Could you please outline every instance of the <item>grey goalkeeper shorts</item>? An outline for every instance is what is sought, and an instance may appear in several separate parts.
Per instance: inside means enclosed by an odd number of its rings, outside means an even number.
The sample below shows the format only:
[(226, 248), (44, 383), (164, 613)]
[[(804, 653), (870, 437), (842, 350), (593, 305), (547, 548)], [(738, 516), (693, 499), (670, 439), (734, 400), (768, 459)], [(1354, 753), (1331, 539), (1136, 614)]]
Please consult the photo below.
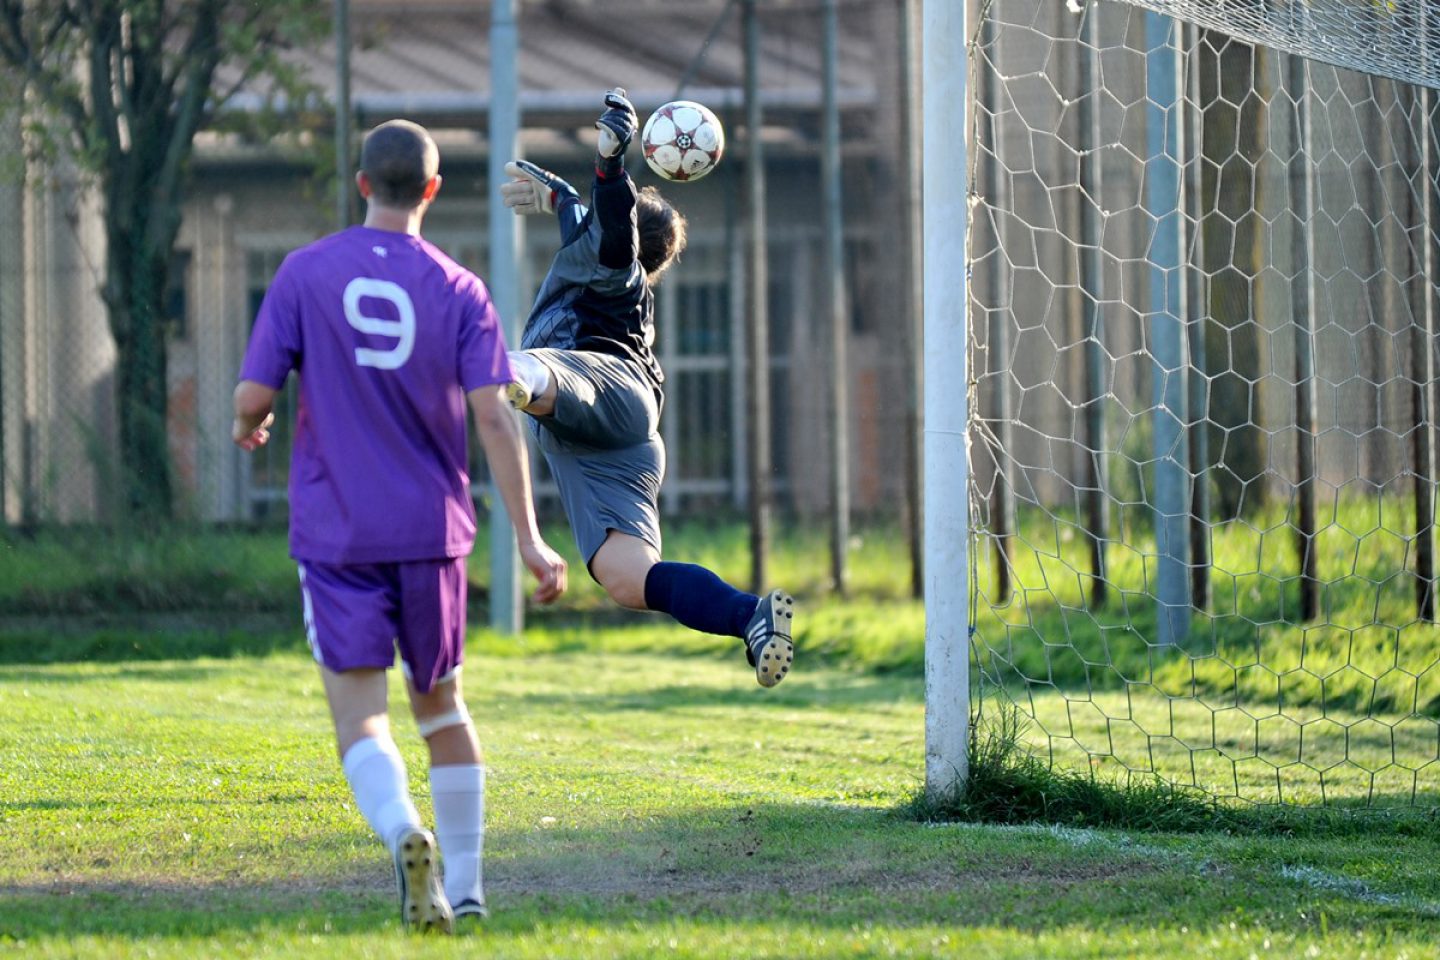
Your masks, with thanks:
[(578, 547), (587, 567), (611, 530), (638, 537), (660, 552), (662, 544), (657, 503), (665, 471), (665, 447), (657, 430), (662, 400), (646, 375), (634, 363), (609, 354), (544, 348), (524, 351), (547, 366), (558, 386), (553, 415), (532, 418), (539, 446), (548, 463)]

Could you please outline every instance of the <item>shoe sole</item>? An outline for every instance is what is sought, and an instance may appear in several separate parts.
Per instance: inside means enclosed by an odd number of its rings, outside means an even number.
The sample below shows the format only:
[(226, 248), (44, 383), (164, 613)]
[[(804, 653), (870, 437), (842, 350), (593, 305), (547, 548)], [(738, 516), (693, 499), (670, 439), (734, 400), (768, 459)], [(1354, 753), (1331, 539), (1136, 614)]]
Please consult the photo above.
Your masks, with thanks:
[(411, 829), (397, 843), (396, 862), (397, 875), (401, 889), (401, 920), (407, 928), (420, 932), (453, 933), (454, 920), (452, 910), (443, 892), (436, 869), (437, 853), (435, 840), (428, 831)]
[(793, 637), (794, 623), (794, 598), (780, 590), (774, 590), (766, 599), (770, 604), (771, 620), (774, 625), (774, 632), (758, 657), (755, 666), (757, 680), (761, 686), (768, 688), (776, 685), (783, 680), (790, 670), (794, 655)]
[(518, 411), (522, 411), (531, 404), (532, 398), (528, 390), (518, 382), (511, 382), (505, 386), (505, 398), (512, 407)]

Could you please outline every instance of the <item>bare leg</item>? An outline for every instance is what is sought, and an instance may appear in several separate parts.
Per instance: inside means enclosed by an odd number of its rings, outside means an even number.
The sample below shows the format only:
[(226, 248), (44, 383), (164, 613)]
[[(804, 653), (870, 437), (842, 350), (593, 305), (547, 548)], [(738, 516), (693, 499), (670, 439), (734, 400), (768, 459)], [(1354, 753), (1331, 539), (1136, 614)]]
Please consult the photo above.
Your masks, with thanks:
[(431, 766), (462, 764), (478, 764), (483, 761), (479, 743), (461, 694), (459, 675), (452, 679), (435, 685), (430, 691), (422, 693), (411, 684), (408, 689), (413, 714), (418, 724), (424, 725), (429, 722), (443, 722), (442, 718), (463, 717), (465, 721), (445, 725), (436, 729), (425, 737), (430, 753)]
[(391, 739), (387, 708), (387, 691), (384, 671), (374, 669), (354, 670), (337, 673), (322, 665), (320, 670), (335, 729), (338, 752), (342, 758), (355, 743), (364, 738)]
[(612, 530), (590, 562), (591, 573), (614, 601), (624, 607), (636, 610), (649, 610), (645, 597), (646, 579), (652, 567), (660, 561), (660, 556), (652, 545), (640, 538)]

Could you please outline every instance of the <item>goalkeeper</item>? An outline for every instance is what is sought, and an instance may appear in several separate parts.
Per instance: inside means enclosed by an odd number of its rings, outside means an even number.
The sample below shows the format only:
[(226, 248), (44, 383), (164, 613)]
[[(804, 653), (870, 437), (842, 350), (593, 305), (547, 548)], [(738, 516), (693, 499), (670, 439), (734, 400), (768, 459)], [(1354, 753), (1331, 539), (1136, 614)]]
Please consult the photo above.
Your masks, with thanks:
[(763, 598), (736, 589), (702, 566), (664, 561), (657, 503), (665, 468), (665, 447), (658, 431), (664, 376), (654, 353), (654, 287), (685, 246), (685, 219), (651, 187), (638, 192), (625, 169), (624, 155), (637, 129), (637, 115), (621, 88), (605, 94), (590, 207), (561, 177), (527, 162), (514, 160), (506, 169), (514, 179), (499, 188), (504, 203), (518, 214), (553, 213), (558, 221), (561, 246), (540, 289), (522, 335), (522, 350), (509, 353), (516, 381), (509, 386), (509, 401), (532, 418), (538, 442), (556, 481), (576, 542), (593, 578), (624, 608), (663, 612), (693, 630), (739, 638), (760, 685), (770, 687), (786, 677), (793, 659), (793, 599), (778, 589)]

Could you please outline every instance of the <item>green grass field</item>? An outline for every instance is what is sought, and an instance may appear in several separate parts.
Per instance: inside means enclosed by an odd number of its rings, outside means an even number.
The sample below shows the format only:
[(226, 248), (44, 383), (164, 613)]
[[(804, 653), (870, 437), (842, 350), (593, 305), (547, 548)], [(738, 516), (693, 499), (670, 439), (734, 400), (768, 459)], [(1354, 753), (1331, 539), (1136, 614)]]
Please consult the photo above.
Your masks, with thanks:
[[(1030, 517), (1015, 562), (1022, 601), (980, 607), (976, 638), (987, 665), (1032, 718), (1021, 737), (1032, 747), (1105, 782), (1146, 782), (1154, 774), (1256, 799), (1409, 802), (1416, 793), (1422, 806), (1328, 829), (1260, 818), (1182, 834), (1040, 825), (924, 824), (911, 819), (923, 769), (923, 609), (908, 598), (903, 545), (891, 530), (863, 530), (852, 547), (852, 597), (830, 595), (823, 532), (787, 531), (777, 545), (773, 575), (802, 601), (798, 673), (771, 692), (758, 689), (733, 644), (613, 610), (582, 573), (560, 608), (534, 613), (522, 638), (474, 631), (467, 683), (491, 763), (486, 870), (495, 917), (454, 942), (426, 945), (436, 955), (518, 957), (809, 957), (874, 956), (1096, 957), (1431, 956), (1440, 930), (1440, 837), (1431, 814), (1437, 770), (1434, 702), (1418, 700), (1440, 646), (1433, 628), (1404, 618), (1405, 592), (1379, 573), (1398, 562), (1389, 545), (1358, 540), (1350, 573), (1334, 567), (1326, 632), (1284, 623), (1285, 527), (1217, 530), (1217, 571), (1244, 609), (1201, 615), (1194, 648), (1159, 652), (1146, 643), (1141, 551), (1115, 557), (1116, 602), (1084, 610), (1081, 546), (1053, 521)], [(56, 532), (0, 544), (0, 955), (47, 957), (409, 957), (417, 948), (395, 923), (388, 867), (349, 800), (333, 751), (318, 682), (300, 639), (294, 572), (280, 534), (234, 531), (122, 540), (89, 532)], [(676, 527), (668, 551), (745, 579), (743, 526)], [(1393, 697), (1357, 696), (1355, 670), (1394, 679), (1401, 656), (1416, 679), (1409, 712)], [(413, 724), (398, 723), (422, 811), (427, 787)], [(485, 562), (470, 569), (482, 616)], [(1368, 609), (1378, 628), (1349, 626)]]
[[(1256, 834), (1147, 834), (1041, 826), (926, 825), (901, 815), (922, 771), (922, 689), (916, 677), (812, 667), (771, 692), (758, 689), (735, 651), (677, 657), (656, 672), (619, 653), (487, 654), (481, 641), (467, 666), (469, 696), (489, 752), (487, 884), (495, 916), (452, 942), (427, 944), (427, 955), (511, 957), (824, 957), (855, 956), (1114, 957), (1420, 957), (1432, 955), (1440, 917), (1440, 837), (1432, 831), (1304, 837)], [(26, 957), (402, 957), (417, 950), (395, 921), (388, 866), (349, 799), (332, 749), (317, 677), (302, 653), (283, 652), (263, 657), (0, 667), (0, 952)], [(408, 719), (397, 724), (422, 812), (427, 807), (421, 748)]]

